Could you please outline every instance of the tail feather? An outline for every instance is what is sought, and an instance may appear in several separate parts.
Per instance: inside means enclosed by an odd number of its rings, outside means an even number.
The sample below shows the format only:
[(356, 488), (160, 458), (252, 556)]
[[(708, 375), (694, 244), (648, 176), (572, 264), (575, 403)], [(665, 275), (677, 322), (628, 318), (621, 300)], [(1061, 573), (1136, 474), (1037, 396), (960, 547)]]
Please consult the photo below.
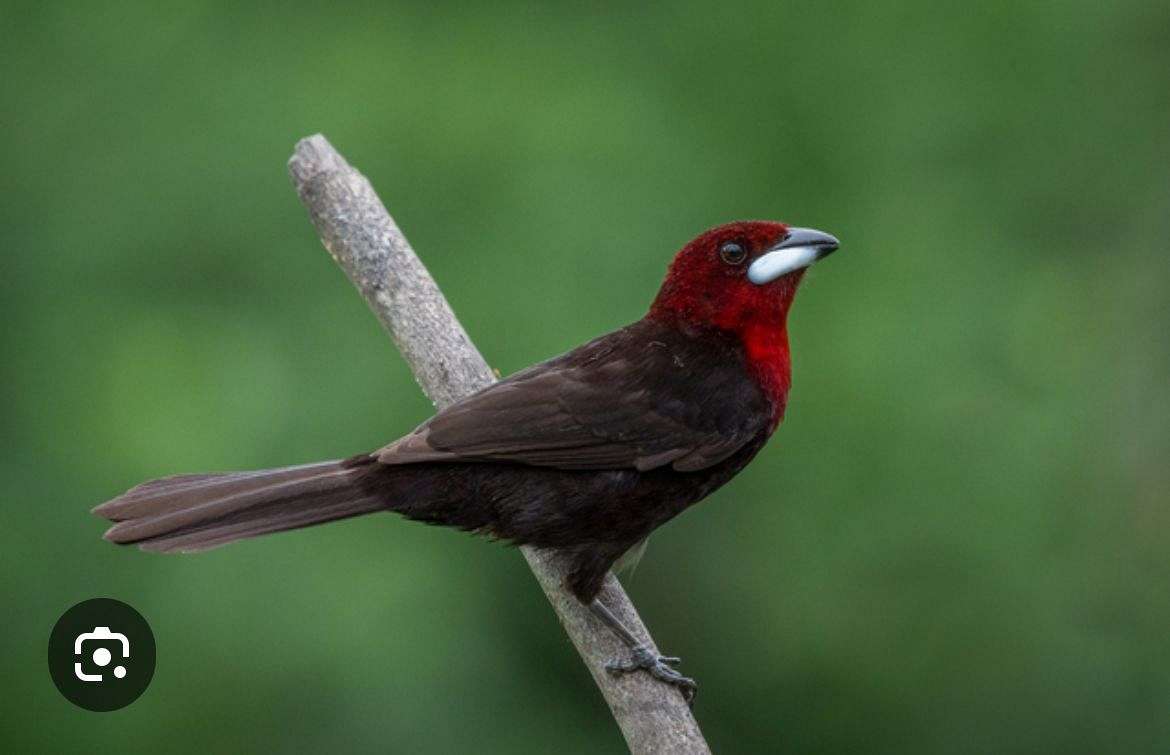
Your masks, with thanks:
[(118, 497), (93, 509), (93, 513), (115, 521), (180, 510), (200, 501), (205, 501), (212, 492), (225, 495), (255, 487), (254, 482), (262, 478), (266, 484), (310, 476), (319, 471), (331, 471), (337, 468), (338, 462), (330, 461), (312, 464), (271, 469), (239, 472), (176, 475), (142, 483)]
[(245, 538), (356, 516), (383, 509), (382, 497), (360, 483), (364, 465), (355, 465), (352, 461), (335, 461), (259, 471), (177, 476), (146, 482), (95, 508), (93, 512), (115, 523), (105, 534), (106, 539), (119, 544), (135, 543), (146, 550), (167, 552), (204, 550)]

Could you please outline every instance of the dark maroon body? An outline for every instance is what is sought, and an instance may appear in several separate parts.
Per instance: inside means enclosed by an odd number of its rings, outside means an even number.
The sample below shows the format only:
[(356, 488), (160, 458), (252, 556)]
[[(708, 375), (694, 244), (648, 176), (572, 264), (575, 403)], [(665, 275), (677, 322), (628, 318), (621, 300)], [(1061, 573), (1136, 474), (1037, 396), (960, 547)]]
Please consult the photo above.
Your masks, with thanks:
[[(583, 420), (606, 446), (623, 459), (676, 447), (700, 447), (706, 438), (719, 437), (718, 453), (727, 455), (700, 468), (681, 472), (669, 463), (650, 468), (567, 469), (497, 458), (470, 461), (438, 461), (391, 465), (376, 462), (376, 454), (354, 457), (345, 463), (365, 469), (359, 482), (391, 510), (415, 520), (489, 533), (515, 543), (562, 549), (574, 563), (569, 585), (584, 602), (592, 599), (613, 562), (664, 523), (710, 494), (744, 468), (764, 445), (773, 427), (769, 419), (777, 409), (751, 378), (738, 340), (728, 334), (707, 330), (681, 331), (643, 320), (553, 360), (536, 365), (508, 380), (532, 383), (533, 376), (558, 375), (540, 387), (547, 395), (529, 397), (533, 403), (557, 403), (567, 416), (594, 411)], [(509, 428), (499, 442), (515, 437), (548, 437), (551, 446), (559, 435), (525, 425), (524, 416), (503, 420), (506, 409), (494, 413), (498, 424)], [(571, 382), (584, 373), (588, 384), (584, 389)], [(630, 436), (630, 428), (640, 428), (645, 440)], [(538, 413), (528, 423), (545, 422), (545, 415)], [(531, 441), (522, 453), (535, 456)], [(652, 411), (641, 405), (648, 402), (656, 405)], [(607, 454), (598, 464), (611, 463)]]

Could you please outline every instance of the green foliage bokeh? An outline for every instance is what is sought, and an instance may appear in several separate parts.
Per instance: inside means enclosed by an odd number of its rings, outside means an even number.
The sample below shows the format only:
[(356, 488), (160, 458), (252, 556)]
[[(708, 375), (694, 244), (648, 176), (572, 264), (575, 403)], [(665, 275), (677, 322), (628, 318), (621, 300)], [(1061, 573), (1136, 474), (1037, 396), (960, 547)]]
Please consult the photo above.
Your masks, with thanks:
[[(264, 467), (348, 455), (387, 442), (427, 417), (430, 409), (386, 336), (317, 241), (283, 169), (296, 139), (320, 130), (371, 179), (491, 363), (506, 374), (641, 316), (673, 251), (703, 228), (735, 218), (775, 218), (835, 232), (844, 249), (811, 273), (791, 315), (795, 381), (787, 420), (770, 446), (735, 482), (658, 533), (628, 587), (658, 639), (701, 683), (696, 713), (716, 752), (1164, 753), (1170, 745), (1170, 397), (1170, 262), (1170, 11), (1164, 3), (765, 3), (732, 7), (707, 4), (184, 4), (180, 10), (130, 2), (0, 5), (0, 301), (5, 675), (0, 750), (36, 751), (620, 752), (622, 740), (518, 554), (459, 534), (379, 516), (273, 537), (190, 557), (162, 557), (106, 545), (88, 508), (141, 480), (175, 472)], [(69, 605), (94, 595), (126, 599), (153, 623), (160, 657), (152, 688), (129, 709), (100, 716), (71, 707), (51, 686), (43, 657), (50, 626)]]

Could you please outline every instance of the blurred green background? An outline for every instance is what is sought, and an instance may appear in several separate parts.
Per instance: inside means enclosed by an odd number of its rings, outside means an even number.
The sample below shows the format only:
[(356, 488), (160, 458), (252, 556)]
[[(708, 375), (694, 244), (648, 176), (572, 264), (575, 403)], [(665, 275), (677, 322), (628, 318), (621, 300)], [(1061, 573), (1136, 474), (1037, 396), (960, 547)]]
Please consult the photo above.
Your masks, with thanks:
[[(0, 746), (5, 751), (621, 752), (623, 741), (517, 552), (384, 515), (263, 539), (192, 557), (162, 557), (106, 545), (88, 508), (142, 480), (170, 473), (273, 466), (364, 452), (410, 429), (431, 411), (392, 345), (318, 241), (284, 173), (295, 140), (321, 130), (371, 179), (492, 364), (506, 374), (641, 316), (674, 250), (703, 228), (735, 218), (776, 218), (837, 233), (844, 251), (813, 271), (793, 310), (794, 385), (786, 425), (738, 480), (658, 533), (628, 587), (658, 639), (702, 683), (696, 713), (716, 752), (1126, 753), (1170, 751), (1170, 305), (1170, 8), (1164, 3), (845, 3), (709, 3), (408, 5), (242, 4), (49, 3), (0, 5), (2, 454), (5, 689)], [(43, 657), (51, 625), (69, 605), (94, 595), (126, 599), (153, 623), (160, 657), (152, 688), (130, 708), (101, 716), (72, 707), (51, 685)]]

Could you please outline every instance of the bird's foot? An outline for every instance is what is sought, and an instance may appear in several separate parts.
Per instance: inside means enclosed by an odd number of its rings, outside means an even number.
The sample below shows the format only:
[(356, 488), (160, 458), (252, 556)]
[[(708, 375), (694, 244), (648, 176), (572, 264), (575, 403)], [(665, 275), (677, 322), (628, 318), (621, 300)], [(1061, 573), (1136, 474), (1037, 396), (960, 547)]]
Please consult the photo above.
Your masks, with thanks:
[(612, 661), (606, 665), (607, 670), (616, 675), (637, 671), (644, 670), (656, 679), (679, 688), (688, 704), (692, 706), (697, 687), (696, 681), (683, 675), (671, 667), (680, 663), (680, 657), (660, 656), (645, 645), (638, 645), (632, 649), (631, 657), (624, 661)]

